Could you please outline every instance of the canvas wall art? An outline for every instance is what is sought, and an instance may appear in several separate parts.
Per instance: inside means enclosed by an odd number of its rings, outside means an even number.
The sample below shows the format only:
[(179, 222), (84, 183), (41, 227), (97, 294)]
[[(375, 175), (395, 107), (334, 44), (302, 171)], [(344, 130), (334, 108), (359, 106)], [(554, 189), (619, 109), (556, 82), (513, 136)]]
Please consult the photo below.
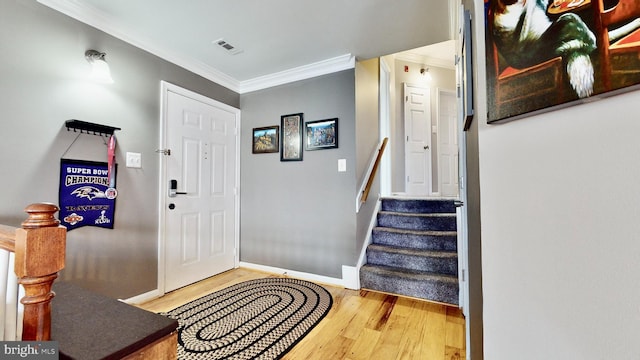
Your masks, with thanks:
[(485, 9), (488, 122), (496, 122), (518, 118), (568, 105), (578, 104), (593, 97), (610, 95), (636, 89), (640, 83), (640, 0), (485, 0)]

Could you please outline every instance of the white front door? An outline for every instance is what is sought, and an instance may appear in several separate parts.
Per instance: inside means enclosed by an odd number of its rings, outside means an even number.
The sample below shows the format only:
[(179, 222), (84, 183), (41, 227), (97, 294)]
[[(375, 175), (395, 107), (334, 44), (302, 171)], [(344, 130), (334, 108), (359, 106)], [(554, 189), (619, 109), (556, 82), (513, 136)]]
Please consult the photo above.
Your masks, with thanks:
[(405, 137), (406, 141), (405, 154), (406, 193), (409, 195), (420, 196), (430, 195), (432, 191), (431, 179), (432, 175), (431, 168), (431, 131), (430, 88), (404, 83), (404, 99)]
[(239, 118), (239, 110), (172, 85), (163, 83), (163, 147), (166, 151), (163, 157), (163, 187), (161, 196), (164, 216), (164, 240), (165, 251), (164, 292), (173, 290), (236, 267), (237, 221), (237, 129)]
[(454, 92), (439, 91), (439, 105), (438, 134), (439, 144), (438, 148), (439, 152), (439, 169), (440, 191), (442, 196), (447, 197), (457, 197), (459, 188), (458, 173), (458, 137), (457, 114), (456, 104), (457, 100)]

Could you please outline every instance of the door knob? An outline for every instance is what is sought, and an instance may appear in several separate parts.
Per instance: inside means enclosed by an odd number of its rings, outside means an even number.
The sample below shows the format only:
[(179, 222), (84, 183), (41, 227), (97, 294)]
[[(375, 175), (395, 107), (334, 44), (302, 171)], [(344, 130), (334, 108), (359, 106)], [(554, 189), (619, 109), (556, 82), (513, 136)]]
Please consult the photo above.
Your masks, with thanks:
[(428, 144), (427, 146), (424, 146), (423, 149), (428, 150), (429, 148)]

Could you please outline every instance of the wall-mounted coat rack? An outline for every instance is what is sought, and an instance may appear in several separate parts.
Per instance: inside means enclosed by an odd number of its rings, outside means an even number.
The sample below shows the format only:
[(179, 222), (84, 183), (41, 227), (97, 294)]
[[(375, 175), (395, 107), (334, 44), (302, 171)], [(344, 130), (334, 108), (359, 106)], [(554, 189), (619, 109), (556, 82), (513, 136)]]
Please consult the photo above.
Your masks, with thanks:
[(115, 130), (121, 130), (121, 128), (92, 123), (74, 119), (65, 121), (65, 125), (68, 131), (71, 131), (90, 134), (102, 136), (108, 136), (113, 135)]

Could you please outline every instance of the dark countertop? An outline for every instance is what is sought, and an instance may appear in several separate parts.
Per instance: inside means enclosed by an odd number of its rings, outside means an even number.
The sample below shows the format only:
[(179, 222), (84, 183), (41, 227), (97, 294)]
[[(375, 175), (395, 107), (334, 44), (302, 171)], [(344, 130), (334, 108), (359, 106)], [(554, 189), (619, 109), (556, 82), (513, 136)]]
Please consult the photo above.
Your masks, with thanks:
[(175, 331), (178, 325), (177, 321), (89, 291), (67, 282), (61, 281), (55, 281), (53, 288), (56, 294), (52, 302), (52, 340), (59, 342), (60, 359), (75, 359), (80, 360), (119, 359)]

